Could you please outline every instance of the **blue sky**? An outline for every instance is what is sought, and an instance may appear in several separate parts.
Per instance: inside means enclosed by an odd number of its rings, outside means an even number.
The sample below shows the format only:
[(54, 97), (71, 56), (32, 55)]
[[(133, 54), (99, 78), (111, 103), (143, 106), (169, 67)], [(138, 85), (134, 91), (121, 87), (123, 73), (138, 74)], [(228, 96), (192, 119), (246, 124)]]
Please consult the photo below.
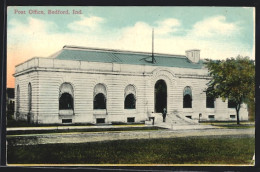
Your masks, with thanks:
[[(151, 48), (152, 28), (154, 28), (154, 49), (156, 53), (185, 54), (185, 50), (192, 49), (201, 49), (201, 58), (222, 59), (229, 57), (236, 57), (237, 55), (248, 56), (254, 60), (254, 8), (248, 7), (148, 7), (46, 7), (28, 7), (10, 6), (7, 12), (7, 52), (9, 64), (14, 65), (34, 56), (46, 57), (60, 50), (65, 45), (71, 45), (139, 51), (150, 52)], [(68, 10), (71, 14), (48, 14), (48, 10)], [(29, 10), (33, 10), (44, 11), (45, 14), (29, 14)], [(82, 14), (72, 14), (73, 9), (82, 11)], [(15, 14), (15, 10), (24, 11), (27, 14)]]
[[(95, 39), (102, 39), (108, 35), (114, 36), (114, 40), (118, 39), (124, 31), (124, 29), (128, 29), (136, 27), (136, 29), (147, 29), (150, 27), (155, 29), (155, 39), (174, 37), (186, 37), (183, 39), (198, 40), (210, 40), (210, 42), (215, 41), (219, 44), (223, 41), (223, 44), (229, 42), (233, 44), (237, 43), (240, 48), (243, 43), (245, 49), (249, 51), (253, 51), (254, 33), (254, 29), (253, 8), (233, 7), (8, 7), (8, 31), (12, 31), (19, 26), (32, 27), (31, 31), (36, 33), (45, 32), (48, 34), (64, 34), (65, 37), (69, 33), (73, 39), (73, 34), (79, 35), (79, 32), (85, 32), (90, 35), (95, 35)], [(48, 15), (48, 10), (57, 10), (66, 10), (68, 9), (71, 14), (73, 9), (82, 11), (82, 15), (62, 15), (58, 14), (54, 15)], [(45, 30), (38, 30), (32, 26), (38, 23), (31, 20), (37, 20), (41, 22)], [(41, 10), (45, 12), (45, 15), (35, 14), (29, 14), (29, 10)], [(19, 39), (21, 33), (8, 35), (11, 39), (9, 42), (13, 44), (12, 39)], [(23, 39), (38, 39), (37, 36), (31, 37), (28, 35), (23, 35), (20, 41), (23, 42)], [(14, 9), (27, 12), (25, 14), (15, 14)], [(210, 28), (208, 30), (200, 28), (200, 25)], [(165, 27), (166, 31), (164, 35), (160, 33), (164, 31), (162, 27)], [(74, 42), (84, 46), (84, 41), (80, 42)], [(194, 28), (196, 29), (197, 25), (197, 33), (194, 33)], [(147, 35), (152, 33), (147, 30), (143, 30), (148, 32)], [(214, 21), (217, 26), (212, 26)], [(130, 45), (129, 50), (134, 49)], [(163, 23), (163, 21), (168, 21), (168, 23)], [(69, 41), (65, 41), (64, 43), (69, 43)], [(95, 46), (96, 42), (91, 45)], [(89, 40), (87, 45), (90, 45)], [(190, 35), (192, 32), (194, 36)], [(171, 51), (167, 49), (166, 52)], [(119, 47), (113, 47), (116, 49)]]

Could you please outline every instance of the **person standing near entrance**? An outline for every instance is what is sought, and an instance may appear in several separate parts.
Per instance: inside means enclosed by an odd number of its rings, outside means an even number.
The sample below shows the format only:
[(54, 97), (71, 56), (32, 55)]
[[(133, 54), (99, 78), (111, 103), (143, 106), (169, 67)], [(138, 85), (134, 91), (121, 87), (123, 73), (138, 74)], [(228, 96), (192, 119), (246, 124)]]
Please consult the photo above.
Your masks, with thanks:
[(163, 116), (163, 122), (165, 122), (167, 111), (165, 107), (163, 110), (163, 114), (162, 112)]

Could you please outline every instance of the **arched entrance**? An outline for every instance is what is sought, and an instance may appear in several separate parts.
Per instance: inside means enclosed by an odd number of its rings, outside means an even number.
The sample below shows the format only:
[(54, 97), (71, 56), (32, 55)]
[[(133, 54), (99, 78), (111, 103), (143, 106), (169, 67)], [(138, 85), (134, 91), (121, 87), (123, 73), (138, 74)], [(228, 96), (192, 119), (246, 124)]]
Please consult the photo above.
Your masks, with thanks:
[(166, 108), (167, 110), (167, 86), (165, 81), (163, 80), (158, 80), (155, 85), (155, 91), (154, 89), (155, 95), (155, 112), (159, 113), (163, 112), (163, 108)]

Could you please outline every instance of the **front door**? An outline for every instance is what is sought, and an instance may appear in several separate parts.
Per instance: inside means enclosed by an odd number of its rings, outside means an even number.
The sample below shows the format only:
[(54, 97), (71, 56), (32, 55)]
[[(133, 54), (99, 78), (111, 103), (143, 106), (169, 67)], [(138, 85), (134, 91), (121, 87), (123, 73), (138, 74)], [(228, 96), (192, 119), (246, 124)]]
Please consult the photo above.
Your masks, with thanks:
[(167, 86), (165, 81), (163, 80), (158, 80), (155, 85), (155, 112), (160, 113), (162, 113), (164, 108), (168, 109), (167, 108)]

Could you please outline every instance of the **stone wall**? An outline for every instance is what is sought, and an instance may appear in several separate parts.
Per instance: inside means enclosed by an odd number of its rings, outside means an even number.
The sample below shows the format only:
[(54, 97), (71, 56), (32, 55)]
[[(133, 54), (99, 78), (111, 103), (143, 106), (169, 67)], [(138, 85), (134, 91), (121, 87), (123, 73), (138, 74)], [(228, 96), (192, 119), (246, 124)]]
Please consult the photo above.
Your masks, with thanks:
[[(200, 112), (202, 115), (201, 120), (211, 120), (208, 115), (214, 115), (214, 120), (235, 120), (229, 116), (235, 114), (235, 110), (227, 108), (227, 102), (222, 102), (219, 98), (215, 103), (215, 108), (206, 108), (206, 93), (202, 91), (206, 90), (206, 84), (209, 80), (207, 73), (207, 69), (191, 69), (164, 67), (141, 65), (134, 65), (77, 61), (60, 60), (47, 58), (34, 58), (16, 67), (16, 89), (18, 84), (20, 88), (20, 102), (19, 119), (25, 119), (28, 112), (28, 87), (29, 81), (32, 85), (32, 120), (37, 123), (62, 123), (62, 119), (72, 119), (72, 123), (95, 123), (97, 118), (105, 118), (105, 122), (126, 122), (128, 117), (134, 117), (136, 122), (147, 120), (149, 115), (154, 112), (154, 87), (156, 82), (161, 79), (165, 81), (167, 86), (167, 111), (172, 114), (177, 113), (183, 116), (190, 116), (194, 119), (198, 119)], [(61, 115), (59, 108), (59, 92), (60, 86), (64, 83), (70, 83), (74, 91), (74, 106), (73, 115), (64, 113)], [(93, 96), (94, 89), (97, 84), (102, 84), (106, 87), (107, 95), (107, 110), (93, 110)], [(134, 86), (136, 90), (136, 109), (124, 109), (124, 93), (125, 89), (129, 84)], [(183, 90), (188, 85), (192, 91), (192, 108), (183, 108)], [(242, 120), (247, 120), (248, 116), (247, 111), (243, 105), (240, 116)]]

